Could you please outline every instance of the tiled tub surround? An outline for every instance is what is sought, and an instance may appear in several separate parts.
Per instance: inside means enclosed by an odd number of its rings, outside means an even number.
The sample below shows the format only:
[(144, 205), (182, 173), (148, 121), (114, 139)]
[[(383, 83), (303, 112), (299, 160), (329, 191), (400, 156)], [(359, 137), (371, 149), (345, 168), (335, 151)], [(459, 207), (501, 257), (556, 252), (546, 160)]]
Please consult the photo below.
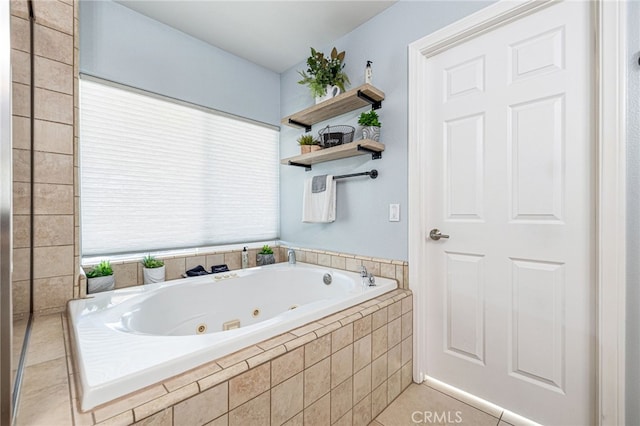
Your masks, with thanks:
[[(281, 263), (258, 268), (191, 278), (100, 293), (93, 297), (69, 302), (69, 316), (80, 382), (82, 386), (81, 409), (86, 410), (186, 371), (214, 359), (219, 358), (326, 316), (382, 295), (398, 287), (395, 280), (378, 278), (376, 286), (367, 286), (360, 274), (313, 265)], [(225, 331), (225, 324), (242, 327)], [(325, 282), (328, 274), (333, 281)]]
[(79, 412), (69, 333), (66, 317), (57, 315), (37, 318), (28, 357), (28, 365), (18, 419), (18, 425), (91, 425), (96, 424), (123, 425), (127, 424), (154, 425), (287, 425), (342, 424), (367, 425), (374, 418), (412, 382), (412, 297), (410, 291), (398, 289), (356, 306), (245, 349), (85, 413)]
[[(351, 254), (293, 247), (296, 253), (296, 259), (300, 262), (355, 272), (359, 272), (362, 265), (375, 275), (397, 280), (399, 288), (408, 289), (408, 265), (406, 261), (375, 258)], [(185, 271), (201, 264), (209, 271), (213, 265), (227, 264), (230, 270), (236, 270), (241, 268), (241, 250), (203, 252), (196, 255), (157, 256), (166, 263), (166, 280), (180, 279)], [(134, 260), (130, 261), (112, 261), (116, 284), (116, 288), (123, 288), (143, 284), (143, 269), (140, 261)], [(287, 262), (288, 246), (275, 246), (274, 251), (276, 262)], [(256, 267), (256, 255), (260, 249), (249, 249), (249, 267)], [(86, 279), (81, 274), (80, 279), (81, 296), (86, 296)], [(91, 269), (92, 265), (87, 264), (82, 267), (87, 270)]]
[[(34, 133), (33, 206), (31, 206), (31, 164), (30, 41), (27, 0), (11, 0), (11, 33), (13, 164), (13, 313), (28, 314), (32, 295), (35, 311), (39, 313), (63, 312), (68, 300), (79, 295), (75, 285), (79, 269), (79, 249), (79, 236), (77, 176), (78, 40), (77, 3), (71, 0), (34, 1), (33, 6), (36, 19), (34, 26)], [(34, 209), (34, 235), (30, 235), (30, 208)], [(34, 277), (30, 276), (29, 266), (31, 249), (33, 249)], [(33, 278), (33, 296), (30, 287), (30, 278)]]

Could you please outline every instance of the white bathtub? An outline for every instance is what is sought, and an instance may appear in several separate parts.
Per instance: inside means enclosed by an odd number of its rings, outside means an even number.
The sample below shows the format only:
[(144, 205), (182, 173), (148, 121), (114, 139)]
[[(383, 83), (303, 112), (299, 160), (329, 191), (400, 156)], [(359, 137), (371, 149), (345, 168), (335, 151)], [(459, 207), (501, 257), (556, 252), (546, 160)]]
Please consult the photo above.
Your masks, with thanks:
[[(93, 295), (88, 299), (69, 301), (69, 312), (81, 387), (81, 409), (86, 410), (183, 372), (251, 345), (380, 295), (396, 288), (398, 284), (393, 280), (376, 277), (376, 287), (366, 286), (359, 274), (318, 266), (299, 263), (295, 265), (283, 263), (263, 267), (122, 289)], [(240, 322), (241, 328), (223, 331), (223, 323), (233, 324), (236, 320)], [(332, 282), (328, 285), (323, 283), (324, 274), (331, 274)]]

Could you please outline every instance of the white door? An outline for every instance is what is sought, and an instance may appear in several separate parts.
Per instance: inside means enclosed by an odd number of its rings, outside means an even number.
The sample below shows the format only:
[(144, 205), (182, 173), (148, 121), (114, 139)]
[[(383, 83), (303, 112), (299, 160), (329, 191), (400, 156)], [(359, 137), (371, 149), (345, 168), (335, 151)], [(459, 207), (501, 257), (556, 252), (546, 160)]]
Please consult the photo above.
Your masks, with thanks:
[(426, 60), (426, 94), (425, 195), (427, 233), (436, 228), (451, 238), (426, 239), (427, 301), (427, 375), (543, 424), (586, 425), (594, 423), (595, 390), (594, 351), (594, 200), (592, 104), (593, 55), (589, 2), (561, 2), (451, 48)]

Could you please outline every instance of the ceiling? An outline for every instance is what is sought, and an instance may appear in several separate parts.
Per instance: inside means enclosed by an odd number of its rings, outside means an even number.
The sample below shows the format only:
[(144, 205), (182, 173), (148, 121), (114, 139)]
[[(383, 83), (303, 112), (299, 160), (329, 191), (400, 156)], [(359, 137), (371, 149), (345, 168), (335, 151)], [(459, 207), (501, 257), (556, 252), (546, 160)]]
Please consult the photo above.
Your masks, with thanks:
[(309, 48), (326, 46), (386, 9), (396, 2), (379, 0), (335, 1), (316, 1), (300, 0), (278, 1), (225, 1), (215, 0), (203, 1), (181, 0), (116, 0), (120, 4), (242, 58), (279, 73), (289, 69), (309, 56)]

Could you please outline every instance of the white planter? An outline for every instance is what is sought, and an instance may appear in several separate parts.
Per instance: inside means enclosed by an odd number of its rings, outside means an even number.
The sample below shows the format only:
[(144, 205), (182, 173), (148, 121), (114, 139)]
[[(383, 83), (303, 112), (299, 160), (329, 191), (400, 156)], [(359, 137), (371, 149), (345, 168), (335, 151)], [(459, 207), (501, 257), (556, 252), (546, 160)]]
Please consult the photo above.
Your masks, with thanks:
[(257, 266), (262, 266), (275, 263), (275, 259), (274, 254), (257, 254), (256, 257), (256, 262)]
[(315, 99), (315, 103), (318, 104), (334, 97), (341, 93), (340, 87), (336, 86), (327, 86), (326, 89), (326, 93), (324, 96), (316, 97)]
[(143, 274), (144, 284), (148, 284), (161, 282), (165, 282), (165, 266), (155, 268), (143, 268)]
[(90, 294), (107, 291), (114, 290), (115, 286), (115, 279), (114, 275), (105, 276), (92, 278), (88, 278), (87, 290), (87, 294)]
[(376, 126), (363, 126), (362, 129), (362, 138), (364, 139), (368, 139), (373, 140), (379, 142), (380, 136), (380, 127)]

